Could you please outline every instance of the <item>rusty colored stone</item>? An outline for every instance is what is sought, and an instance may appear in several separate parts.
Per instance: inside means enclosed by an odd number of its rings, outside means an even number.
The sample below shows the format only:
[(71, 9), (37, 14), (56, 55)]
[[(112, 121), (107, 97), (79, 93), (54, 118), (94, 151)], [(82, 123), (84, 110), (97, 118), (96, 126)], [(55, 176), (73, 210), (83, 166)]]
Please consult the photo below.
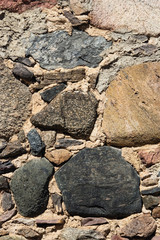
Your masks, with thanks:
[(86, 226), (99, 225), (108, 223), (106, 219), (106, 218), (99, 217), (101, 218), (87, 217), (89, 218), (84, 218), (81, 220), (81, 224), (82, 226)]

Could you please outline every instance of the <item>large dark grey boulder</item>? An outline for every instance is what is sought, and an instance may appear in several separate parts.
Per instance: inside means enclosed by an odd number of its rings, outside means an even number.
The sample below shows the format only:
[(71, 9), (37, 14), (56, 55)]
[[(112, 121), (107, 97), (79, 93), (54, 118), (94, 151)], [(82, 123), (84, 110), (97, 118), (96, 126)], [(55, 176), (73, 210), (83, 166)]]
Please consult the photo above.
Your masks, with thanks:
[(100, 36), (96, 37), (93, 37), (82, 31), (73, 30), (71, 37), (66, 31), (57, 31), (37, 36), (38, 35), (33, 35), (30, 39), (30, 46), (27, 51), (25, 55), (31, 55), (35, 60), (39, 62), (41, 67), (49, 70), (59, 68), (61, 67), (66, 68), (73, 68), (77, 66), (97, 67), (102, 60), (100, 53), (104, 50), (108, 48), (112, 45), (112, 42), (108, 41), (104, 38)]
[(140, 180), (138, 175), (131, 165), (122, 158), (121, 154), (121, 150), (111, 147), (104, 146), (93, 149), (85, 149), (81, 151), (75, 156), (70, 159), (55, 175), (57, 183), (62, 193), (65, 204), (68, 211), (71, 215), (79, 215), (84, 217), (91, 216), (115, 218), (122, 218), (141, 211), (142, 204), (139, 189)]
[(48, 201), (48, 195), (49, 197), (48, 188), (48, 184), (49, 180), (53, 173), (53, 166), (48, 160), (44, 158), (39, 158), (41, 159), (35, 159), (30, 161), (20, 168), (15, 172), (11, 181), (11, 187), (17, 207), (21, 215), (28, 217), (33, 217), (38, 215), (42, 213), (46, 208)]
[(66, 92), (59, 94), (56, 98), (51, 101), (49, 105), (45, 107), (42, 111), (33, 116), (32, 116), (31, 120), (32, 124), (43, 129), (50, 129), (69, 134), (77, 138), (88, 138), (94, 126), (96, 118), (96, 110), (98, 102), (92, 94), (85, 94), (81, 92)]

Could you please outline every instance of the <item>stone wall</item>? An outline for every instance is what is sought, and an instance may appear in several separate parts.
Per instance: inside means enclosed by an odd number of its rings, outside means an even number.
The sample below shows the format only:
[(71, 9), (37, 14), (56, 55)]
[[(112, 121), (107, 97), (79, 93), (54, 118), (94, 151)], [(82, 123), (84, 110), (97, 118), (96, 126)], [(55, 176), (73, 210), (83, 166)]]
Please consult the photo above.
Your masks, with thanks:
[(160, 84), (160, 0), (124, 0), (120, 1), (102, 0), (51, 0), (36, 1), (28, 0), (2, 0), (0, 4), (0, 107), (0, 218), (0, 240), (81, 240), (85, 239), (102, 240), (160, 240), (160, 235)]

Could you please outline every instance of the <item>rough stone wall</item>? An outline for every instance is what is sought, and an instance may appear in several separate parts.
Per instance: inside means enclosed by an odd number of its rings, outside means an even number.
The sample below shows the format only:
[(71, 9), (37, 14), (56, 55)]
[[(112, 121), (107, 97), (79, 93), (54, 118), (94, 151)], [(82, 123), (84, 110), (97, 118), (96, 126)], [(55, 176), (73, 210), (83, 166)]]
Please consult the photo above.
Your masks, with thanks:
[(84, 239), (107, 240), (150, 240), (160, 240), (160, 233), (160, 107), (160, 0), (115, 1), (105, 0), (86, 0), (34, 1), (30, 0), (8, 1), (2, 0), (0, 4), (0, 113), (0, 240), (29, 240), (33, 239), (52, 240), (80, 240)]

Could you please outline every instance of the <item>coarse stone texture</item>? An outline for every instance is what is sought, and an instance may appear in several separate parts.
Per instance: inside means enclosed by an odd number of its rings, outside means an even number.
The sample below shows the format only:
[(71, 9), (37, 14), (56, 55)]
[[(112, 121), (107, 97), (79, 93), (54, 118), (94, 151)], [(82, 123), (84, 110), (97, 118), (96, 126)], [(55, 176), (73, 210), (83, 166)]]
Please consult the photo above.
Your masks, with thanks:
[(31, 9), (35, 7), (52, 8), (55, 4), (56, 6), (57, 1), (55, 0), (24, 0), (1, 0), (0, 5), (0, 10), (7, 10), (11, 12), (16, 12), (20, 13), (27, 10)]
[(148, 195), (159, 196), (160, 192), (160, 187), (152, 187), (154, 188), (145, 189), (147, 190), (142, 190), (141, 193), (143, 195)]
[(0, 176), (0, 192), (1, 190), (5, 190), (9, 189), (9, 184), (7, 178), (3, 176)]
[(118, 235), (113, 235), (111, 239), (112, 240), (130, 240), (128, 238), (124, 238)]
[(12, 75), (10, 70), (4, 66), (2, 61), (0, 58), (0, 79), (1, 77), (0, 86), (0, 93), (1, 97), (0, 106), (1, 117), (0, 118), (0, 138), (4, 138), (7, 139), (13, 135), (13, 134), (18, 132), (29, 115), (30, 114), (29, 107), (28, 107), (31, 97), (31, 93), (30, 93), (28, 88), (23, 84), (15, 79)]
[(87, 230), (75, 228), (65, 228), (61, 231), (60, 236), (60, 240), (71, 240), (69, 239), (75, 240), (84, 239), (101, 240), (105, 240), (105, 237), (98, 232), (94, 231), (95, 230), (91, 230), (85, 229)]
[(46, 149), (50, 148), (51, 146), (52, 148), (56, 140), (56, 132), (54, 131), (41, 131), (41, 135), (40, 133), (43, 143), (44, 141), (44, 143), (46, 147)]
[(27, 152), (26, 151), (23, 147), (21, 143), (17, 141), (13, 141), (15, 142), (9, 142), (6, 147), (0, 154), (0, 158), (4, 158), (15, 157), (23, 154)]
[(94, 96), (90, 93), (86, 94), (82, 92), (76, 92), (66, 92), (59, 94), (56, 98), (52, 100), (48, 106), (47, 106), (41, 111), (32, 117), (31, 120), (32, 124), (38, 127), (45, 129), (50, 129), (58, 131), (67, 133), (77, 138), (79, 137), (84, 138), (88, 138), (92, 130), (96, 119), (96, 115), (97, 101)]
[(86, 148), (73, 157), (63, 166), (57, 171), (55, 175), (57, 183), (62, 193), (67, 210), (72, 215), (78, 215), (86, 217), (89, 216), (100, 217), (121, 218), (141, 211), (142, 204), (141, 203), (141, 199), (139, 191), (139, 178), (136, 172), (129, 163), (124, 160), (119, 149), (104, 146), (93, 149)]
[(152, 235), (155, 231), (157, 226), (155, 220), (148, 214), (142, 214), (132, 219), (120, 230), (121, 234), (119, 235), (131, 238), (133, 237), (137, 237), (146, 238)]
[(106, 219), (101, 217), (100, 218), (88, 217), (89, 218), (84, 218), (81, 220), (81, 224), (82, 226), (86, 226), (99, 225), (108, 223)]
[(0, 228), (1, 226), (4, 222), (5, 222), (9, 220), (15, 215), (16, 215), (17, 212), (16, 209), (12, 209), (12, 210), (6, 212), (0, 215)]
[(58, 94), (66, 88), (66, 85), (62, 83), (63, 84), (58, 85), (44, 91), (40, 94), (42, 99), (46, 102), (48, 103), (52, 101)]
[(155, 164), (159, 162), (160, 162), (160, 147), (158, 144), (158, 146), (152, 149), (145, 149), (141, 151), (138, 152), (138, 156), (139, 156), (142, 162), (143, 163), (147, 166), (145, 167), (150, 167), (150, 166)]
[(154, 218), (160, 218), (160, 206), (158, 206), (154, 208), (152, 212), (153, 219)]
[(57, 214), (62, 214), (63, 213), (62, 204), (62, 196), (57, 193), (53, 193), (52, 195), (51, 193), (51, 196), (53, 207), (55, 210)]
[(58, 139), (56, 143), (55, 148), (66, 148), (72, 146), (78, 146), (83, 144), (83, 142), (78, 140), (73, 139), (69, 139), (65, 138), (66, 139)]
[(0, 153), (7, 145), (7, 141), (4, 139), (0, 139)]
[(40, 234), (32, 229), (28, 227), (20, 227), (22, 228), (18, 229), (16, 233), (19, 235), (23, 236), (28, 239), (40, 239)]
[(71, 37), (66, 31), (57, 31), (43, 35), (38, 35), (40, 36), (35, 35), (30, 38), (30, 46), (27, 51), (25, 55), (31, 55), (35, 60), (39, 62), (40, 66), (45, 69), (50, 70), (63, 67), (64, 68), (68, 68), (70, 69), (79, 66), (97, 67), (102, 60), (103, 59), (100, 55), (100, 53), (108, 48), (112, 45), (112, 42), (108, 41), (104, 38), (99, 36), (97, 37), (93, 37), (84, 32), (76, 30), (73, 30)]
[(133, 31), (136, 33), (157, 36), (160, 32), (160, 25), (159, 21), (160, 11), (160, 0), (142, 0), (144, 1), (137, 0), (133, 1), (129, 0), (122, 0), (120, 5), (118, 0), (92, 0), (93, 4), (92, 8), (93, 10), (90, 15), (91, 19), (91, 23), (97, 27), (104, 29), (114, 30), (115, 32), (119, 32), (123, 33)]
[(35, 159), (30, 161), (16, 171), (13, 176), (11, 182), (11, 187), (17, 207), (21, 215), (28, 217), (30, 217), (35, 216), (40, 214), (45, 210), (48, 200), (48, 188), (47, 188), (49, 180), (53, 173), (53, 167), (51, 163), (47, 160), (45, 158), (41, 158), (39, 159)]
[(145, 187), (157, 185), (158, 183), (158, 178), (146, 178), (148, 179), (144, 179), (141, 184), (143, 185), (141, 186), (147, 186)]
[(121, 70), (115, 80), (112, 81), (108, 88), (106, 92), (106, 100), (107, 98), (106, 106), (104, 112), (103, 122), (102, 126), (105, 133), (107, 137), (107, 143), (117, 146), (128, 146), (143, 145), (147, 143), (155, 143), (159, 142), (160, 136), (159, 117), (160, 119), (159, 104), (160, 106), (159, 90), (160, 62), (149, 62), (125, 68)]
[(0, 240), (28, 240), (22, 236), (15, 235), (9, 236), (11, 235), (5, 235), (7, 236), (2, 236), (1, 235)]
[(78, 15), (86, 13), (90, 11), (91, 9), (92, 11), (92, 0), (78, 0), (80, 1), (74, 0), (70, 0), (69, 3), (70, 3), (70, 7), (75, 14)]
[(31, 154), (35, 156), (39, 156), (44, 154), (45, 149), (45, 145), (36, 129), (32, 129), (28, 132), (27, 136), (30, 146), (31, 150)]
[(2, 196), (2, 202), (1, 200), (2, 209), (5, 211), (12, 209), (14, 206), (12, 199), (12, 197), (10, 193), (4, 192)]

